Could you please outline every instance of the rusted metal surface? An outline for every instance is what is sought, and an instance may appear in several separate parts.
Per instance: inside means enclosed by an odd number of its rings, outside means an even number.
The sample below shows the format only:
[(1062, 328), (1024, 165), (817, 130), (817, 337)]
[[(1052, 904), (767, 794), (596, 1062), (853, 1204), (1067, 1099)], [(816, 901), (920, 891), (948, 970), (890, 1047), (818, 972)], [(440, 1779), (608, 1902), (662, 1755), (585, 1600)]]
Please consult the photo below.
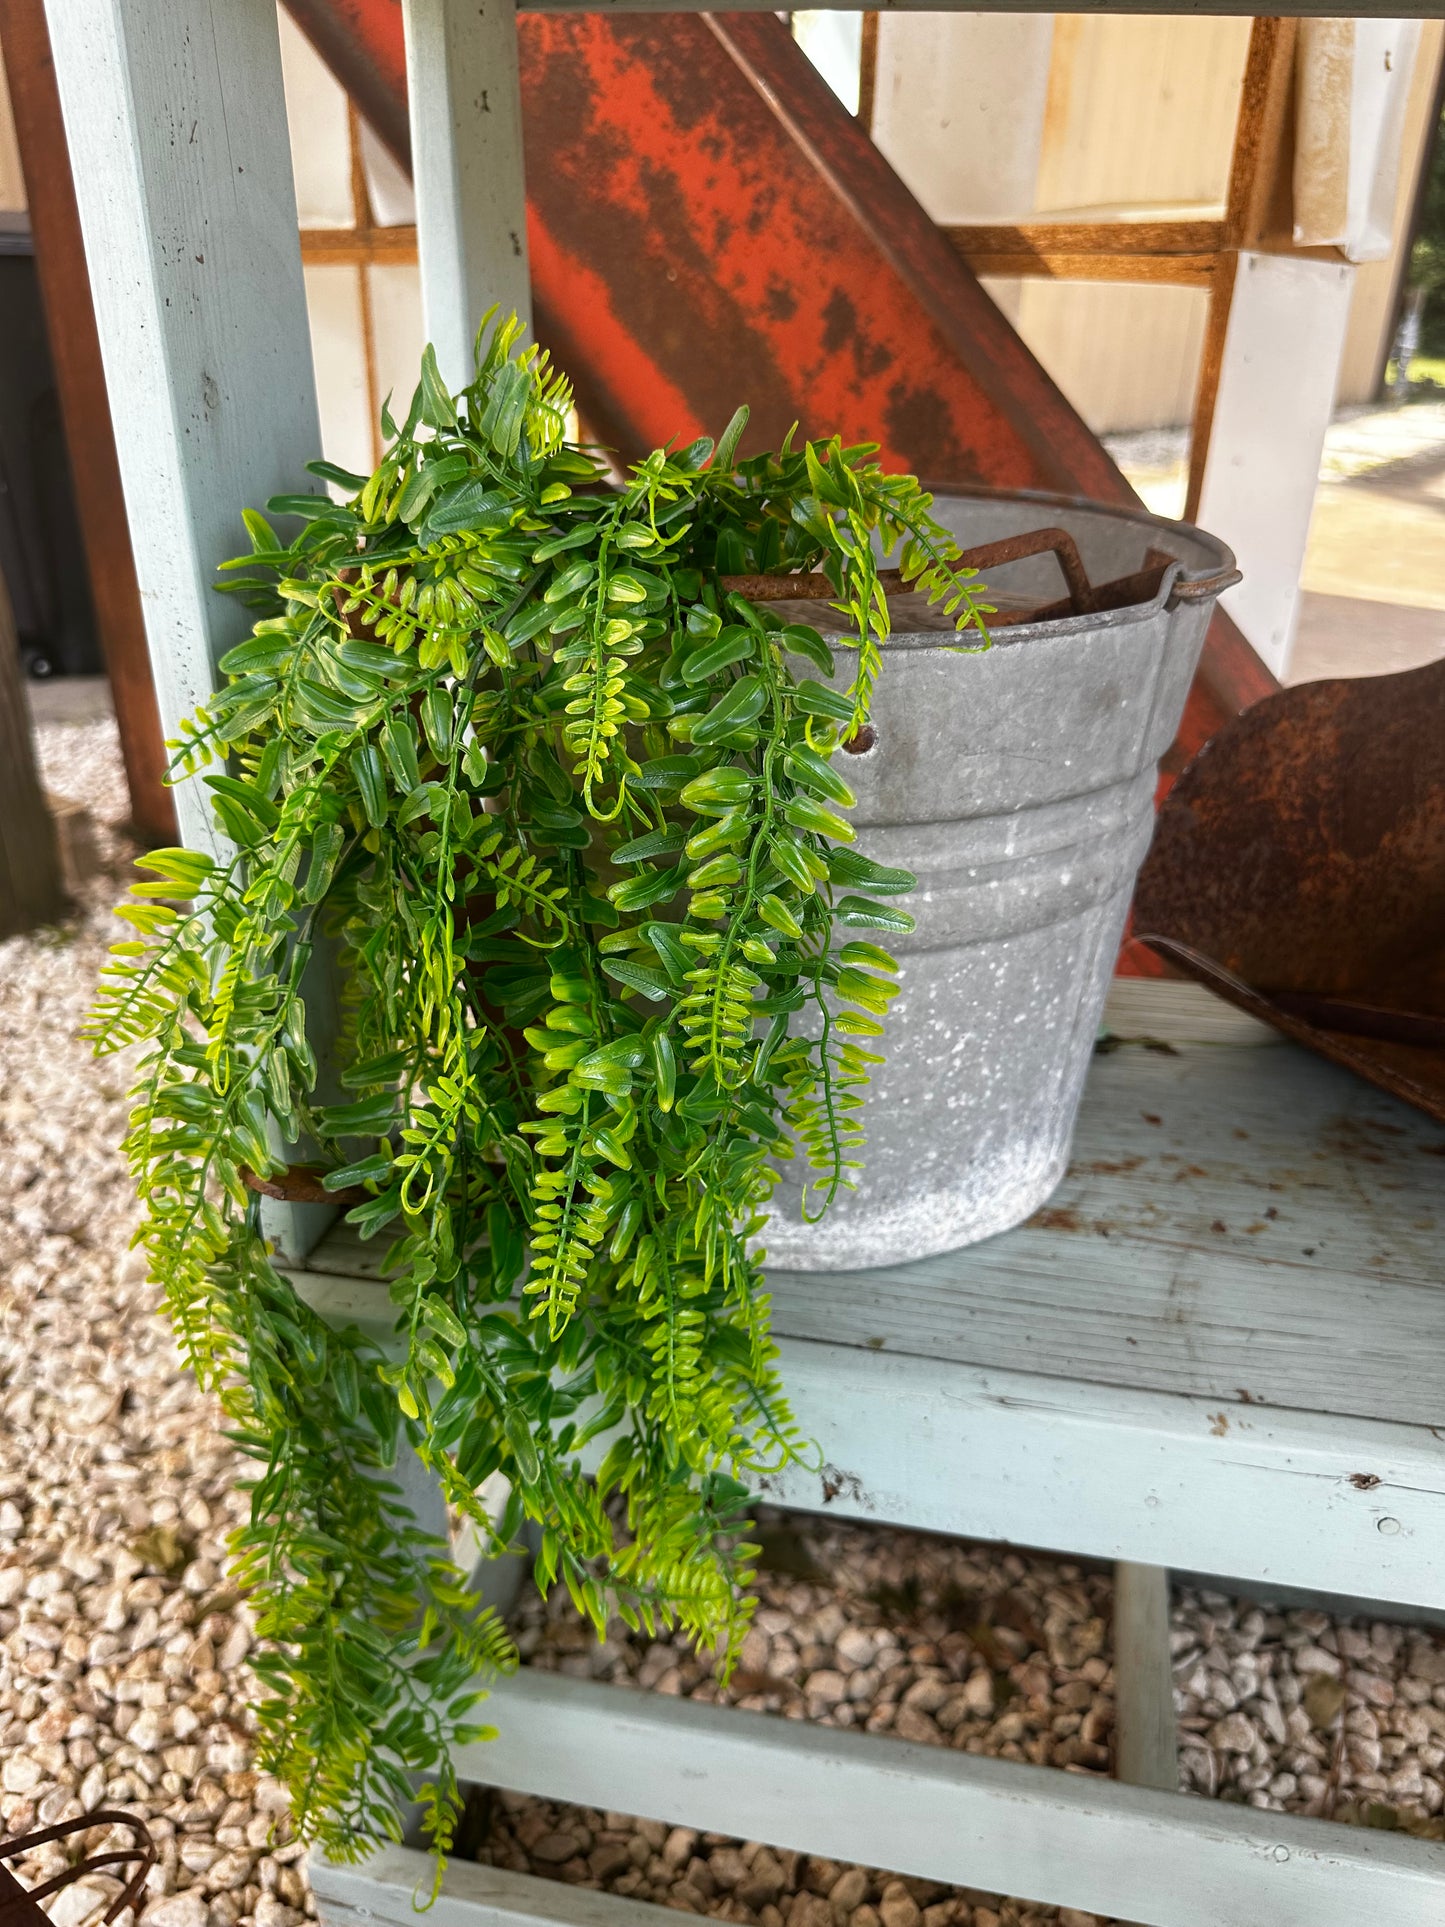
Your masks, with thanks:
[(1155, 842), (1139, 878), (1134, 927), (1162, 956), (1282, 1031), (1445, 1122), (1445, 662), (1391, 676), (1316, 683), (1281, 692), (1227, 725), (1179, 778), (1159, 814)]
[(177, 833), (174, 799), (162, 781), (167, 759), (152, 677), (82, 237), (42, 0), (0, 0), (0, 33), (20, 154), (25, 174), (36, 259), (97, 626), (112, 690), (135, 830), (147, 843), (174, 843)]
[[(1156, 547), (1147, 550), (1143, 567), (1097, 585), (1092, 583), (1074, 538), (1064, 528), (1048, 527), (971, 548), (959, 554), (950, 566), (956, 574), (979, 574), (1039, 555), (1054, 554), (1069, 592), (1061, 599), (1000, 609), (986, 619), (990, 629), (1119, 609), (1154, 601), (1165, 573), (1178, 558)], [(825, 573), (805, 573), (762, 575), (725, 575), (719, 578), (721, 589), (755, 602), (835, 599), (838, 591)], [(1172, 587), (1168, 607), (1187, 601), (1211, 601), (1242, 576), (1233, 567), (1191, 579), (1179, 576)], [(909, 585), (899, 569), (883, 569), (877, 578), (887, 596), (909, 593)], [(988, 583), (978, 583), (984, 601), (991, 599)]]
[(285, 0), (286, 10), (345, 89), (352, 102), (401, 168), (410, 173), (411, 159), (404, 34), (400, 0)]
[[(790, 426), (880, 442), (886, 462), (951, 481), (1051, 488), (1122, 505), (1136, 500), (1124, 477), (933, 223), (772, 15), (575, 15), (523, 15), (519, 24), (529, 195), (529, 237), (538, 332), (576, 379), (585, 418), (624, 455), (720, 428), (741, 396), (752, 406), (750, 446), (774, 445)], [(407, 161), (404, 51), (399, 0), (288, 0), (288, 7), (399, 159)], [(1278, 686), (1230, 619), (1217, 611), (1168, 771), (1178, 768), (1222, 723)]]
[(776, 446), (796, 421), (804, 432), (878, 441), (883, 462), (944, 478), (1128, 496), (1118, 471), (779, 21), (769, 16), (577, 17), (525, 20), (522, 77), (538, 325), (578, 380), (585, 413), (630, 457), (671, 438), (718, 430), (741, 396), (753, 410), (744, 449)]

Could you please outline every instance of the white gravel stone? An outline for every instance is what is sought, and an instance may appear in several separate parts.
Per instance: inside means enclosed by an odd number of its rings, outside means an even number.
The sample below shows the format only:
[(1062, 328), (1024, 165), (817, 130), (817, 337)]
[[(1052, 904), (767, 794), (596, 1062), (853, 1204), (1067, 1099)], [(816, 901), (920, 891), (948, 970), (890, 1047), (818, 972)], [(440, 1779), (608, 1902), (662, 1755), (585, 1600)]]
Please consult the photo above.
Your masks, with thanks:
[[(282, 1790), (254, 1773), (247, 1728), (252, 1692), (245, 1666), (253, 1631), (228, 1586), (226, 1539), (246, 1511), (236, 1483), (241, 1463), (223, 1435), (220, 1411), (198, 1392), (179, 1359), (140, 1252), (127, 1248), (138, 1215), (121, 1147), (135, 1052), (98, 1062), (78, 1037), (115, 924), (110, 912), (127, 879), (131, 852), (112, 827), (127, 808), (113, 725), (42, 729), (37, 745), (47, 786), (90, 803), (109, 872), (89, 887), (80, 913), (67, 929), (0, 943), (0, 1424), (0, 1810), (8, 1833), (113, 1805), (144, 1817), (162, 1847), (141, 1911), (142, 1927), (261, 1927), (249, 1827), (275, 1828), (276, 1873), (289, 1879), (271, 1927), (295, 1927), (312, 1910)], [(84, 1927), (112, 1896), (102, 1876), (47, 1903), (57, 1927)], [(27, 1883), (55, 1870), (44, 1849), (15, 1866)], [(214, 1905), (179, 1854), (204, 1850)]]
[(188, 1889), (182, 1892), (149, 1902), (145, 1908), (143, 1916), (149, 1927), (209, 1927), (210, 1907), (205, 1897), (195, 1889)]

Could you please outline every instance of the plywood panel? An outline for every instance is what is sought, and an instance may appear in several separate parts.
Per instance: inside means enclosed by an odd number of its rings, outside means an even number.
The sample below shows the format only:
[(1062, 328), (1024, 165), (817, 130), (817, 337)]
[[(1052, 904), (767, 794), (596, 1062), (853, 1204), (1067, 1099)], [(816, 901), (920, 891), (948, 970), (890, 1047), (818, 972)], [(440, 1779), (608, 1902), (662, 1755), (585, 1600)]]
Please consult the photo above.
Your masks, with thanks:
[(27, 206), (25, 189), (3, 64), (0, 64), (0, 213), (21, 211)]
[(367, 270), (371, 293), (375, 342), (376, 389), (380, 400), (393, 395), (393, 409), (400, 421), (416, 385), (424, 342), (419, 269), (415, 263), (386, 264), (374, 263)]
[(879, 18), (873, 133), (877, 145), (931, 216), (942, 224), (1025, 219), (1033, 209), (1054, 25), (1049, 15), (929, 14), (910, 16), (887, 13)]
[(1149, 203), (1217, 203), (1223, 200), (1228, 177), (1236, 110), (1249, 34), (1247, 19), (1060, 15), (1055, 26), (1054, 53), (1040, 159), (1036, 207), (1041, 211)]
[(1095, 433), (1168, 426), (1190, 419), (1207, 312), (1207, 291), (1188, 287), (1032, 280), (1022, 283), (1014, 322), (1024, 339)]
[(372, 465), (371, 413), (367, 388), (362, 309), (362, 266), (347, 264), (311, 264), (304, 271), (323, 454), (329, 459), (356, 472), (367, 473)]
[(304, 228), (339, 228), (352, 226), (355, 216), (351, 187), (351, 166), (346, 93), (282, 8), (278, 14), (288, 126), (300, 225)]

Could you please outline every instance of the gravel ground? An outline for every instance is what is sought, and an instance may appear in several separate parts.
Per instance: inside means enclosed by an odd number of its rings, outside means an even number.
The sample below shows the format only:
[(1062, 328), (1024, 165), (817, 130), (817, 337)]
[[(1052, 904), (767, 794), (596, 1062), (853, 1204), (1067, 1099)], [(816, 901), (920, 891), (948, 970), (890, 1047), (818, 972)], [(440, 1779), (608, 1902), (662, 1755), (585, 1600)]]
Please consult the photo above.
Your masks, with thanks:
[[(114, 923), (109, 911), (130, 852), (103, 828), (99, 840), (112, 874), (97, 879), (69, 927), (0, 945), (0, 1651), (0, 1817), (7, 1837), (108, 1806), (141, 1813), (161, 1848), (143, 1910), (150, 1927), (297, 1927), (311, 1907), (281, 1788), (252, 1770), (248, 1615), (225, 1579), (224, 1540), (245, 1503), (234, 1490), (238, 1460), (218, 1431), (218, 1414), (182, 1369), (139, 1254), (127, 1250), (137, 1215), (119, 1145), (125, 1122), (126, 1061), (95, 1062), (77, 1036)], [(88, 802), (102, 825), (122, 817), (126, 802), (111, 723), (40, 730), (42, 773), (51, 790)], [(100, 1876), (66, 1889), (53, 1905), (60, 1927), (81, 1927), (117, 1889)], [(53, 1845), (19, 1868), (28, 1881), (60, 1870), (66, 1851)], [(103, 1850), (104, 1829), (82, 1836), (88, 1851)]]
[[(96, 1063), (76, 1037), (113, 924), (109, 914), (129, 852), (101, 827), (107, 864), (71, 926), (0, 946), (0, 1817), (8, 1835), (113, 1804), (144, 1814), (162, 1849), (142, 1912), (154, 1927), (297, 1927), (312, 1909), (282, 1790), (251, 1767), (250, 1620), (226, 1579), (224, 1537), (241, 1512), (236, 1459), (179, 1362), (138, 1256), (127, 1249), (136, 1214), (121, 1155), (127, 1063)], [(633, 1688), (678, 1694), (1097, 1774), (1110, 1771), (1113, 1716), (1109, 1573), (1083, 1564), (893, 1531), (777, 1517), (766, 1522), (759, 1613), (732, 1686), (721, 1696), (706, 1665), (678, 1645), (633, 1640), (619, 1622), (599, 1646), (565, 1604), (523, 1595), (516, 1622), (528, 1663)], [(1179, 1591), (1173, 1630), (1183, 1786), (1214, 1797), (1445, 1836), (1445, 1639), (1430, 1632)], [(467, 1830), (472, 1852), (498, 1864), (765, 1927), (1087, 1927), (1094, 1919), (641, 1820), (502, 1793), (474, 1795)], [(38, 732), (46, 785), (89, 802), (102, 826), (125, 810), (112, 725), (100, 721)], [(114, 1891), (101, 1876), (56, 1903), (60, 1927), (82, 1927)], [(20, 1871), (31, 1879), (59, 1870), (60, 1850), (45, 1849)]]
[[(678, 1642), (637, 1640), (617, 1621), (599, 1646), (563, 1595), (546, 1602), (526, 1591), (515, 1614), (520, 1650), (532, 1666), (631, 1688), (689, 1697), (1103, 1776), (1112, 1770), (1112, 1584), (1106, 1568), (884, 1529), (778, 1517), (764, 1528), (759, 1612), (732, 1686), (721, 1693), (705, 1664)], [(1335, 1621), (1316, 1609), (1270, 1610), (1210, 1592), (1179, 1588), (1171, 1617), (1183, 1789), (1239, 1803), (1445, 1837), (1445, 1637), (1378, 1621)], [(1045, 1927), (1090, 1927), (1093, 1915), (1038, 1907), (609, 1813), (603, 1814), (502, 1791), (478, 1798), (469, 1817), (473, 1852), (490, 1863), (764, 1927)]]

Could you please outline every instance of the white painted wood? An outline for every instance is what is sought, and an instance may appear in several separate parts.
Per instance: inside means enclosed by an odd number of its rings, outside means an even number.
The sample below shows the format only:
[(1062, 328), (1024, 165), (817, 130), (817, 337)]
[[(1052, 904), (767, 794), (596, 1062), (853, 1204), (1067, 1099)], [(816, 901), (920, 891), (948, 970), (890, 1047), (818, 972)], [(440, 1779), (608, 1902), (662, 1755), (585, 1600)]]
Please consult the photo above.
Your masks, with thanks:
[[(320, 448), (274, 0), (48, 0), (47, 9), (162, 721), (168, 734), (211, 693), (216, 657), (248, 631), (250, 618), (239, 602), (214, 594), (216, 564), (247, 545), (240, 508), (308, 485), (303, 466)], [(177, 795), (183, 834), (196, 847), (215, 846), (202, 792), (188, 784)]]
[[(215, 593), (217, 564), (249, 546), (240, 513), (277, 493), (321, 488), (303, 472), (320, 442), (274, 0), (47, 0), (47, 11), (161, 720), (168, 737), (212, 692), (218, 656), (247, 633), (251, 617), (239, 600)], [(329, 1220), (329, 1209), (267, 1207), (264, 1221), (284, 1253), (301, 1258)], [(203, 789), (190, 782), (176, 795), (182, 838), (192, 847), (221, 850)], [(318, 966), (309, 1003), (324, 1012), (327, 989)]]
[[(1445, 1180), (1445, 1131), (1343, 1072), (1287, 1045), (1278, 1048), (1182, 1047), (1173, 1056), (1132, 1045), (1095, 1060), (1078, 1133), (1074, 1171), (1036, 1223), (964, 1253), (866, 1273), (774, 1278), (774, 1314), (794, 1409), (832, 1468), (826, 1480), (791, 1474), (777, 1490), (791, 1503), (952, 1532), (1429, 1606), (1442, 1598), (1445, 1462), (1438, 1438), (1438, 1364), (1445, 1342), (1438, 1227)], [(340, 1226), (318, 1249), (300, 1282), (313, 1302), (385, 1342), (393, 1312), (372, 1276), (383, 1253)]]
[(1333, 412), (1355, 272), (1347, 263), (1245, 251), (1239, 257), (1197, 521), (1233, 547), (1244, 576), (1221, 600), (1274, 674), (1286, 676), (1298, 617), (1300, 582), (1324, 437)]
[[(1445, 1350), (1440, 1228), (1445, 1219), (1445, 1129), (1339, 1069), (1283, 1042), (1276, 1047), (1174, 1046), (1174, 1055), (1134, 1043), (1095, 1058), (1081, 1111), (1072, 1168), (1053, 1198), (1028, 1226), (958, 1253), (851, 1274), (774, 1274), (775, 1327), (787, 1337), (1206, 1398), (1242, 1415), (1249, 1402), (1425, 1425), (1439, 1421), (1438, 1362)], [(374, 1275), (385, 1251), (340, 1226), (310, 1260), (315, 1269), (347, 1278)], [(1143, 999), (1145, 1037), (1169, 1036)]]
[(958, 1253), (850, 1274), (776, 1274), (771, 1279), (776, 1327), (788, 1336), (1219, 1399), (1424, 1424), (1439, 1422), (1439, 1360), (1445, 1353), (1441, 1228), (1445, 1221), (1445, 1129), (1345, 1072), (1287, 1044), (1277, 1048), (1177, 1047), (1177, 1055), (1129, 1044), (1093, 1061), (1068, 1175), (1047, 1205), (1023, 1228)]
[(1170, 1643), (1170, 1574), (1163, 1567), (1120, 1561), (1114, 1569), (1115, 1778), (1129, 1784), (1172, 1793), (1179, 1791), (1177, 1715), (1175, 1711)]
[(445, 380), (455, 391), (472, 376), (473, 342), (483, 313), (494, 304), (531, 322), (520, 92), (514, 0), (403, 0), (424, 323)]
[[(440, 1895), (422, 1918), (433, 1927), (563, 1927), (658, 1927), (672, 1919), (667, 1910), (650, 1904), (465, 1861), (450, 1861)], [(430, 1893), (434, 1860), (425, 1852), (387, 1845), (358, 1867), (331, 1862), (319, 1849), (313, 1850), (309, 1864), (311, 1883), (323, 1927), (359, 1927), (375, 1921), (385, 1927), (418, 1927), (417, 1901)]]
[(1297, 246), (1337, 245), (1349, 260), (1360, 263), (1389, 256), (1413, 66), (1420, 41), (1420, 22), (1409, 20), (1312, 19), (1301, 24), (1297, 59), (1296, 132), (1293, 178), (1293, 237)]
[(1285, 1041), (1280, 1032), (1231, 1005), (1201, 985), (1180, 980), (1120, 976), (1113, 979), (1107, 996), (1102, 1029), (1114, 1037), (1137, 1040), (1150, 1039), (1175, 1044), (1276, 1045)]
[(824, 1460), (822, 1474), (791, 1470), (766, 1488), (778, 1503), (984, 1539), (1004, 1540), (1078, 1553), (1430, 1605), (1441, 1599), (1445, 1509), (1445, 1459), (1436, 1430), (1133, 1391), (1073, 1380), (978, 1369), (787, 1339), (780, 1346), (784, 1381), (803, 1434), (817, 1441)]
[[(1440, 1602), (1445, 1538), (1445, 1461), (1435, 1429), (1204, 1400), (959, 1364), (784, 1337), (779, 1344), (783, 1377), (799, 1426), (818, 1446), (821, 1470), (792, 1469), (762, 1487), (768, 1500), (795, 1508), (1088, 1555), (1427, 1606)], [(389, 1353), (396, 1348), (382, 1288), (372, 1281), (308, 1270), (291, 1274), (305, 1300), (333, 1324), (357, 1326)]]
[[(1438, 1918), (1445, 1887), (1445, 1846), (936, 1748), (526, 1670), (498, 1684), (486, 1709), (500, 1736), (455, 1753), (459, 1776), (591, 1806), (608, 1807), (844, 1860), (1172, 1927), (1422, 1927)], [(558, 1894), (558, 1919), (571, 1919), (572, 1894)]]
[(911, 15), (889, 12), (879, 19), (873, 136), (881, 151), (935, 221), (947, 223), (1029, 220), (1033, 214), (1048, 91), (1054, 24), (1052, 14), (927, 13)]

